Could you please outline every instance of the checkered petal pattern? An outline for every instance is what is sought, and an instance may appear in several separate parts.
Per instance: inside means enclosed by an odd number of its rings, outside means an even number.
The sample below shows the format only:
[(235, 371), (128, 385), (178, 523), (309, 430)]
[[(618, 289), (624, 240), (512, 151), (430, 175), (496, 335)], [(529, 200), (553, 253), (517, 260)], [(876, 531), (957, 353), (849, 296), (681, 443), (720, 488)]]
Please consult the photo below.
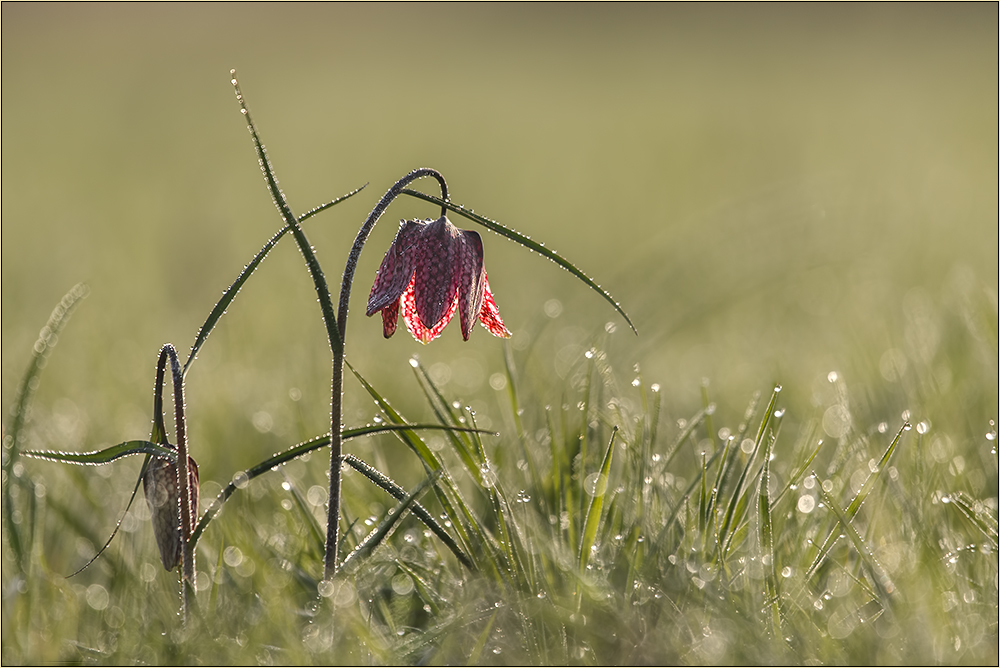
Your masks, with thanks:
[[(176, 465), (171, 461), (154, 456), (150, 461), (143, 479), (144, 492), (151, 515), (155, 537), (163, 565), (167, 571), (171, 571), (179, 564), (181, 557), (180, 507)], [(194, 531), (199, 501), (199, 477), (197, 463), (189, 455), (188, 460), (189, 479), (191, 487), (192, 514), (190, 531)]]
[(400, 309), (407, 328), (417, 341), (428, 343), (437, 337), (458, 310), (463, 339), (468, 340), (477, 318), (493, 335), (505, 338), (510, 336), (501, 319), (486, 277), (482, 240), (477, 232), (457, 229), (445, 216), (435, 220), (403, 221), (392, 244), (384, 257), (371, 291), (366, 312), (369, 317), (381, 311), (385, 339), (395, 334)]

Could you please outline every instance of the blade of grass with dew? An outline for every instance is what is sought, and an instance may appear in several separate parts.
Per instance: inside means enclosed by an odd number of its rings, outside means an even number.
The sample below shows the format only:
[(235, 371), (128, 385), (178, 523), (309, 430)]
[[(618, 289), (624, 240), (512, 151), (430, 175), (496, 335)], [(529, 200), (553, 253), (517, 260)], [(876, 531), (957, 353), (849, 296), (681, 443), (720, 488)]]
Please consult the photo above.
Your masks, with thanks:
[(769, 493), (769, 466), (774, 440), (769, 439), (764, 452), (764, 461), (757, 486), (758, 534), (761, 562), (764, 567), (765, 607), (770, 613), (768, 617), (771, 637), (777, 639), (783, 639), (781, 611), (779, 603), (780, 596), (774, 547), (773, 530), (771, 515), (771, 503)]
[(525, 565), (525, 549), (521, 542), (521, 537), (514, 520), (514, 514), (502, 484), (498, 479), (494, 479), (489, 487), (490, 498), (493, 505), (496, 524), (500, 534), (499, 539), (501, 547), (508, 564), (508, 572), (510, 576), (510, 583), (523, 591), (535, 591), (534, 584)]
[(838, 522), (850, 539), (861, 559), (869, 568), (878, 595), (878, 599), (883, 608), (887, 608), (895, 589), (894, 585), (888, 573), (878, 561), (851, 521), (822, 486), (818, 485), (819, 490), (825, 504), (835, 513)]
[(845, 513), (851, 520), (857, 514), (892, 455), (901, 438), (902, 434), (909, 429), (909, 423), (904, 423), (893, 440), (887, 448), (880, 459), (874, 471), (871, 471), (860, 489), (847, 508)]
[[(396, 499), (401, 501), (405, 498), (406, 492), (403, 488), (383, 474), (353, 455), (345, 454), (343, 461), (383, 489)], [(418, 503), (414, 503), (411, 512), (416, 516), (434, 533), (438, 536), (455, 555), (463, 565), (470, 569), (474, 567), (472, 561), (462, 550), (454, 540), (426, 509)]]
[(433, 485), (441, 475), (443, 471), (436, 471), (418, 484), (408, 495), (393, 508), (388, 511), (380, 523), (345, 559), (340, 567), (347, 568), (349, 564), (370, 554), (388, 535), (409, 508), (426, 488)]
[(19, 385), (14, 403), (9, 412), (9, 421), (6, 425), (3, 441), (3, 484), (2, 492), (4, 525), (8, 543), (12, 550), (16, 567), (23, 572), (25, 547), (22, 543), (20, 529), (13, 520), (14, 502), (9, 488), (19, 476), (14, 475), (14, 465), (18, 457), (28, 410), (38, 383), (38, 378), (47, 358), (58, 341), (59, 334), (65, 326), (77, 305), (88, 293), (89, 289), (84, 283), (78, 283), (65, 294), (53, 310), (45, 326), (40, 330), (38, 338), (33, 346), (31, 359)]
[[(185, 375), (193, 362), (202, 346), (230, 305), (235, 299), (243, 285), (250, 277), (271, 250), (286, 233), (292, 230), (294, 225), (287, 221), (285, 226), (272, 237), (243, 269), (235, 281), (226, 289), (197, 334), (183, 369)], [(365, 188), (367, 184), (331, 201), (317, 207), (302, 215), (298, 220), (301, 224), (308, 218), (324, 210), (342, 202), (358, 193)]]
[(328, 341), (332, 352), (343, 353), (343, 346), (332, 301), (332, 297), (322, 269), (313, 249), (279, 186), (267, 153), (260, 139), (239, 85), (235, 68), (231, 73), (231, 82), (234, 87), (241, 110), (245, 118), (265, 181), (274, 203), (285, 224), (292, 227), (291, 231), (298, 247), (305, 261), (316, 290), (328, 336)]
[(707, 483), (708, 474), (707, 459), (707, 454), (703, 451), (701, 455), (700, 487), (698, 509), (698, 527), (699, 533), (704, 539), (708, 517), (709, 495)]
[[(543, 482), (534, 458), (529, 450), (521, 416), (522, 410), (519, 403), (517, 389), (517, 375), (511, 347), (508, 341), (504, 341), (503, 347), (504, 355), (504, 368), (506, 376), (506, 389), (518, 442), (521, 448), (521, 452), (527, 464), (533, 488), (540, 493), (544, 488)], [(546, 504), (548, 513), (552, 513), (552, 507), (548, 502), (549, 500), (545, 494), (539, 494), (541, 500)]]
[(24, 451), (24, 456), (43, 460), (82, 465), (101, 465), (109, 463), (123, 457), (138, 454), (154, 455), (172, 461), (178, 460), (176, 451), (145, 440), (134, 440), (121, 443), (103, 450), (87, 453), (80, 453), (56, 451)]
[(681, 447), (685, 441), (689, 439), (693, 433), (702, 423), (705, 417), (705, 411), (702, 409), (692, 416), (680, 433), (666, 456), (662, 457), (660, 467), (661, 471), (666, 469), (679, 452)]
[(433, 615), (440, 615), (442, 610), (442, 604), (448, 603), (442, 599), (417, 571), (416, 571), (405, 562), (399, 559), (395, 559), (395, 564), (410, 577), (421, 600), (430, 608), (429, 612)]
[(763, 441), (773, 412), (777, 397), (781, 389), (778, 385), (773, 392), (759, 427), (753, 450), (749, 457), (730, 500), (719, 536), (720, 540), (720, 549), (718, 553), (718, 558), (723, 559), (732, 539), (730, 528), (738, 525), (741, 518), (737, 515), (737, 507), (742, 502), (746, 507), (746, 499), (743, 493), (743, 487)]
[(325, 548), (325, 534), (302, 495), (294, 481), (287, 474), (284, 469), (282, 470), (285, 480), (282, 486), (291, 493), (297, 509), (308, 529), (309, 536), (310, 540), (305, 541), (307, 545), (314, 549), (314, 555), (322, 559), (323, 552)]
[[(746, 500), (742, 501), (738, 504), (734, 522), (733, 537), (732, 543), (729, 548), (730, 551), (739, 544), (740, 536), (746, 536), (750, 521), (746, 512), (753, 500), (749, 497), (750, 493), (748, 488)], [(771, 426), (766, 437), (765, 453), (773, 452), (773, 446), (779, 436), (781, 427), (781, 411), (774, 411)], [(769, 460), (767, 460), (759, 467), (758, 476), (762, 473)], [(768, 457), (773, 456), (768, 453)], [(771, 506), (773, 509), (773, 502)]]
[(733, 445), (738, 438), (732, 436), (727, 439), (722, 452), (721, 458), (709, 499), (707, 512), (708, 524), (705, 531), (710, 533), (714, 536), (717, 548), (719, 543), (717, 510), (718, 506), (718, 498), (724, 476), (729, 465), (731, 452), (733, 451)]
[(793, 485), (795, 485), (797, 480), (800, 480), (805, 473), (809, 468), (823, 445), (823, 440), (820, 439), (811, 454), (795, 470), (789, 477), (781, 492), (777, 495), (772, 503), (772, 507), (781, 501), (785, 494), (790, 491)]
[[(883, 454), (875, 470), (868, 475), (861, 488), (852, 500), (844, 514), (848, 521), (852, 521), (860, 509), (895, 449), (901, 438), (902, 434), (910, 428), (909, 422), (905, 422)], [(812, 577), (839, 537), (835, 525), (829, 533), (819, 549), (814, 560), (807, 571), (807, 578)], [(837, 511), (841, 512), (838, 506)]]
[[(512, 523), (513, 514), (506, 494), (501, 483), (487, 463), (484, 467), (482, 474), (484, 481), (482, 485), (488, 489), (488, 494), (494, 510), (494, 519), (499, 534), (498, 539), (500, 548), (507, 564), (508, 581), (511, 586), (518, 587), (524, 590), (530, 589), (530, 582), (521, 555), (525, 549), (519, 542), (520, 537)], [(487, 462), (480, 438), (474, 434), (474, 438), (478, 452), (483, 461)], [(474, 421), (474, 416), (470, 413), (469, 418)]]
[[(560, 442), (557, 434), (551, 408), (546, 405), (545, 410), (546, 423), (548, 428), (549, 444), (552, 466), (551, 471), (552, 489), (551, 506), (553, 515), (558, 518), (555, 524), (555, 531), (560, 527), (562, 514), (568, 511), (571, 501), (569, 494), (569, 462), (567, 453), (565, 448), (559, 447)], [(575, 543), (570, 537), (570, 544)]]
[[(67, 576), (67, 579), (76, 576), (95, 562), (108, 548), (113, 541), (121, 527), (125, 519), (142, 483), (145, 473), (151, 459), (152, 455), (149, 454), (145, 457), (128, 502), (121, 513), (117, 522), (110, 535), (103, 545), (87, 563), (71, 574)], [(96, 540), (91, 542), (96, 545)]]
[(618, 428), (614, 427), (595, 485), (595, 488), (587, 514), (581, 538), (579, 557), (579, 570), (581, 574), (585, 573), (590, 556), (591, 551), (594, 546), (599, 526), (603, 508), (605, 495), (609, 481), (610, 470), (613, 452), (613, 447)]
[(508, 527), (506, 514), (503, 507), (503, 501), (493, 484), (490, 488), (489, 495), (498, 532), (498, 542), (504, 558), (505, 571), (509, 583), (515, 587), (522, 582), (523, 569), (519, 568), (519, 561), (516, 557), (511, 534)]
[(220, 544), (214, 577), (212, 577), (212, 584), (209, 601), (208, 612), (209, 617), (214, 619), (216, 615), (218, 598), (219, 586), (222, 579), (221, 575), (224, 562), (225, 539), (223, 539)]
[[(687, 505), (689, 498), (698, 485), (700, 479), (696, 476), (688, 486), (672, 510), (667, 516), (666, 520), (661, 527), (656, 539), (653, 543), (655, 545), (660, 545), (663, 541), (670, 527), (675, 523), (683, 532), (687, 531), (683, 523), (678, 520), (680, 511), (683, 508)], [(716, 451), (708, 460), (707, 465), (709, 470), (719, 456), (721, 451)]]
[[(456, 426), (460, 425), (459, 417), (445, 399), (439, 388), (432, 381), (417, 358), (411, 358), (410, 362), (422, 391), (436, 416), (440, 422)], [(469, 473), (478, 484), (483, 484), (482, 468), (485, 464), (485, 459), (478, 457), (472, 444), (467, 438), (460, 437), (456, 432), (446, 432), (453, 447)]]
[(971, 502), (964, 492), (959, 491), (948, 496), (949, 502), (977, 529), (981, 532), (996, 552), (998, 545), (998, 519), (991, 517), (987, 510), (977, 511), (975, 502)]
[(575, 276), (600, 295), (623, 317), (634, 333), (638, 333), (630, 318), (610, 294), (563, 257), (545, 246), (495, 221), (477, 214), (466, 208), (424, 193), (406, 188), (400, 192), (443, 207), (485, 227), (501, 236), (505, 237), (551, 260)]
[(475, 644), (470, 652), (466, 665), (471, 666), (478, 665), (484, 648), (493, 631), (493, 625), (500, 608), (494, 608), (493, 613), (479, 635)]
[[(235, 475), (233, 480), (223, 489), (202, 516), (190, 538), (195, 544), (204, 531), (221, 509), (223, 505), (238, 487), (235, 481), (238, 477), (241, 484), (247, 482), (305, 454), (329, 445), (330, 439), (329, 435), (324, 435), (309, 440), (295, 446)], [(454, 429), (441, 425), (402, 424), (400, 425), (376, 425), (344, 430), (341, 435), (345, 442), (351, 439), (380, 433), (399, 432), (417, 429)]]
[[(497, 558), (498, 546), (495, 545), (495, 540), (470, 510), (450, 475), (446, 471), (441, 484), (434, 487), (436, 496), (463, 543), (466, 551), (474, 557), (478, 568), (482, 570), (478, 554), (473, 548), (473, 537), (476, 545), (481, 546), (488, 557), (487, 563), (495, 577), (500, 578), (502, 568)], [(444, 469), (439, 459), (430, 449), (412, 430), (403, 429), (396, 432), (397, 436), (414, 451), (428, 472)], [(350, 364), (345, 361), (348, 367), (381, 409), (393, 422), (405, 424), (405, 420)]]

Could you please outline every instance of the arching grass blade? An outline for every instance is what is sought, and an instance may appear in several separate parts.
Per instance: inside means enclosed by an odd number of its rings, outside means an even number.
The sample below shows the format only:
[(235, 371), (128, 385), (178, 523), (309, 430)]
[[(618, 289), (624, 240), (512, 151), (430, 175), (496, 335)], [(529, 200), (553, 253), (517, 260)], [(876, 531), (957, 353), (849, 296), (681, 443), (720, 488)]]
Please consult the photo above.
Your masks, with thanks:
[(600, 295), (623, 317), (633, 332), (637, 334), (637, 330), (628, 315), (610, 294), (575, 266), (556, 252), (533, 240), (495, 221), (477, 214), (462, 206), (453, 204), (434, 196), (406, 188), (400, 192), (436, 204), (479, 224), (496, 233), (518, 243), (535, 252), (551, 260), (575, 276)]
[(579, 556), (579, 566), (581, 575), (585, 572), (598, 531), (606, 493), (609, 482), (610, 468), (612, 459), (614, 442), (619, 428), (615, 425), (602, 464), (598, 477), (595, 483), (595, 488), (587, 514), (581, 540)]
[(341, 565), (341, 569), (347, 568), (349, 564), (371, 553), (387, 536), (420, 494), (429, 486), (433, 485), (442, 472), (437, 470), (424, 480), (393, 508), (388, 511), (385, 517), (375, 530), (359, 544), (357, 548), (349, 554)]
[[(230, 305), (235, 299), (239, 291), (270, 251), (285, 234), (293, 229), (291, 222), (287, 224), (272, 237), (243, 269), (235, 281), (227, 288), (199, 331), (183, 368), (185, 375), (195, 359), (198, 352)], [(299, 219), (300, 223), (310, 217), (347, 199), (360, 192), (366, 186), (362, 186), (332, 201), (317, 207), (302, 215)]]
[(23, 570), (23, 556), (25, 552), (19, 527), (13, 520), (14, 506), (10, 486), (15, 483), (14, 464), (18, 456), (27, 412), (32, 400), (38, 377), (48, 356), (58, 341), (58, 336), (81, 299), (87, 295), (89, 290), (85, 284), (79, 283), (65, 294), (53, 310), (45, 326), (41, 329), (34, 345), (31, 359), (19, 386), (14, 404), (10, 410), (3, 441), (3, 486), (2, 490), (4, 526), (8, 542), (14, 554), (14, 561), (18, 568)]
[(99, 451), (87, 453), (80, 453), (53, 451), (24, 451), (23, 456), (52, 461), (82, 465), (100, 465), (109, 463), (123, 457), (138, 454), (146, 454), (160, 457), (172, 461), (177, 461), (177, 451), (145, 440), (134, 440), (121, 443)]

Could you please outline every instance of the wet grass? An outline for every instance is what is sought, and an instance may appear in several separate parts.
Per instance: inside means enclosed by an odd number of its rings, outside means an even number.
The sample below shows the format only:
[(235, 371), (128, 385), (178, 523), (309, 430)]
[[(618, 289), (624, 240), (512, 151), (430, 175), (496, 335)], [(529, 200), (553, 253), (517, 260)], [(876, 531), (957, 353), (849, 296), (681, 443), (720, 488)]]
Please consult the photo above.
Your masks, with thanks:
[[(422, 470), (442, 467), (434, 487), (419, 486), (414, 497), (447, 529), (469, 564), (411, 513), (383, 528), (389, 537), (351, 559), (337, 580), (323, 583), (324, 459), (303, 457), (251, 480), (237, 481), (232, 497), (198, 543), (197, 622), (184, 629), (177, 615), (177, 579), (159, 566), (144, 505), (136, 503), (125, 517), (117, 543), (86, 572), (68, 580), (61, 575), (100, 545), (134, 479), (134, 469), (116, 463), (112, 474), (20, 459), (6, 472), (21, 561), (5, 546), (4, 661), (105, 663), (596, 663), (984, 663), (997, 652), (997, 459), (995, 426), (987, 421), (990, 367), (969, 359), (996, 349), (996, 329), (983, 341), (972, 324), (995, 320), (995, 305), (971, 303), (960, 320), (940, 306), (931, 314), (935, 326), (954, 335), (929, 361), (903, 351), (882, 369), (882, 383), (849, 382), (856, 369), (832, 371), (809, 388), (764, 388), (743, 406), (718, 401), (710, 384), (685, 407), (664, 402), (662, 386), (633, 368), (626, 331), (600, 332), (559, 372), (550, 353), (558, 319), (541, 321), (534, 345), (521, 351), (509, 346), (479, 410), (472, 411), (415, 358), (407, 370), (435, 420), (458, 427), (489, 425), (499, 437), (470, 432), (394, 432), (348, 450), (404, 483), (423, 479)], [(346, 469), (343, 518), (344, 554), (358, 547), (387, 518), (408, 508), (353, 469)], [(375, 388), (354, 385), (381, 405), (375, 424), (405, 420)], [(932, 371), (942, 364), (969, 371), (943, 386)], [(901, 402), (897, 391), (911, 381), (921, 388), (919, 399)], [(206, 483), (201, 498), (211, 500), (216, 483)]]
[[(989, 663), (997, 656), (998, 399), (996, 14), (994, 6), (750, 9), (684, 8), (509, 8), (215, 7), (48, 7), (3, 5), (3, 662), (291, 664)], [(598, 295), (564, 271), (498, 236), (483, 234), (491, 285), (513, 338), (503, 343), (477, 330), (467, 344), (452, 330), (425, 348), (357, 314), (398, 217), (427, 217), (436, 207), (409, 197), (394, 205), (359, 263), (345, 385), (344, 428), (379, 433), (346, 441), (340, 556), (354, 555), (338, 580), (322, 582), (330, 413), (330, 358), (312, 284), (290, 236), (275, 245), (206, 341), (195, 336), (228, 284), (282, 225), (268, 198), (227, 80), (238, 65), (285, 192), (302, 211), (369, 182), (371, 187), (303, 225), (326, 272), (336, 278), (358, 226), (384, 189), (409, 169), (429, 165), (447, 174), (454, 200), (556, 249), (622, 302), (640, 336)], [(86, 468), (10, 455), (15, 434), (19, 450), (91, 451), (149, 436), (155, 353), (167, 342), (200, 348), (185, 385), (191, 450), (200, 467), (201, 511), (222, 507), (199, 535), (192, 623), (180, 623), (177, 576), (163, 571), (142, 495), (124, 516), (143, 458)], [(475, 427), (487, 433), (398, 428), (402, 422)], [(71, 293), (38, 336), (59, 296), (82, 279), (91, 290)], [(70, 579), (105, 543), (120, 518), (120, 530), (103, 557)], [(264, 463), (296, 446), (300, 455), (272, 471)], [(423, 59), (414, 56), (415, 35), (434, 36)]]

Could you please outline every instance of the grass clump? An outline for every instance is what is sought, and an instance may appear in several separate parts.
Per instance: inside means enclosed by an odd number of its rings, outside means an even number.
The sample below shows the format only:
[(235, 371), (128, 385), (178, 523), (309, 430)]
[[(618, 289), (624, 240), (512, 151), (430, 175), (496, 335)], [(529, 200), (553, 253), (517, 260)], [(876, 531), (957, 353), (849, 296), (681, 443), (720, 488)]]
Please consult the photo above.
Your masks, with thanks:
[[(198, 546), (197, 624), (181, 627), (140, 506), (126, 514), (120, 543), (80, 576), (66, 581), (57, 570), (101, 542), (80, 507), (92, 507), (107, 527), (117, 509), (100, 505), (101, 490), (123, 488), (119, 475), (103, 479), (20, 459), (10, 472), (12, 523), (31, 557), (20, 570), (9, 542), (4, 549), (4, 661), (126, 662), (391, 663), (982, 663), (997, 649), (997, 457), (984, 378), (974, 376), (975, 330), (968, 328), (932, 360), (909, 363), (915, 378), (942, 361), (970, 372), (947, 391), (924, 393), (917, 401), (844, 380), (854, 371), (827, 374), (811, 397), (792, 387), (765, 391), (742, 407), (708, 388), (694, 402), (632, 371), (613, 334), (602, 333), (561, 375), (552, 371), (551, 332), (543, 328), (529, 349), (508, 347), (480, 412), (435, 383), (418, 358), (412, 361), (413, 382), (424, 393), (427, 415), (462, 429), (489, 421), (501, 436), (455, 431), (385, 433), (354, 451), (400, 481), (419, 480), (430, 457), (442, 463), (440, 478), (414, 494), (468, 555), (471, 568), (396, 500), (355, 471), (344, 476), (344, 552), (355, 549), (396, 510), (402, 517), (373, 552), (351, 562), (337, 580), (323, 581), (324, 478), (302, 457), (239, 487), (225, 508), (226, 521), (211, 524)], [(371, 388), (381, 424), (405, 418)], [(961, 327), (943, 308), (937, 312), (941, 328)]]

